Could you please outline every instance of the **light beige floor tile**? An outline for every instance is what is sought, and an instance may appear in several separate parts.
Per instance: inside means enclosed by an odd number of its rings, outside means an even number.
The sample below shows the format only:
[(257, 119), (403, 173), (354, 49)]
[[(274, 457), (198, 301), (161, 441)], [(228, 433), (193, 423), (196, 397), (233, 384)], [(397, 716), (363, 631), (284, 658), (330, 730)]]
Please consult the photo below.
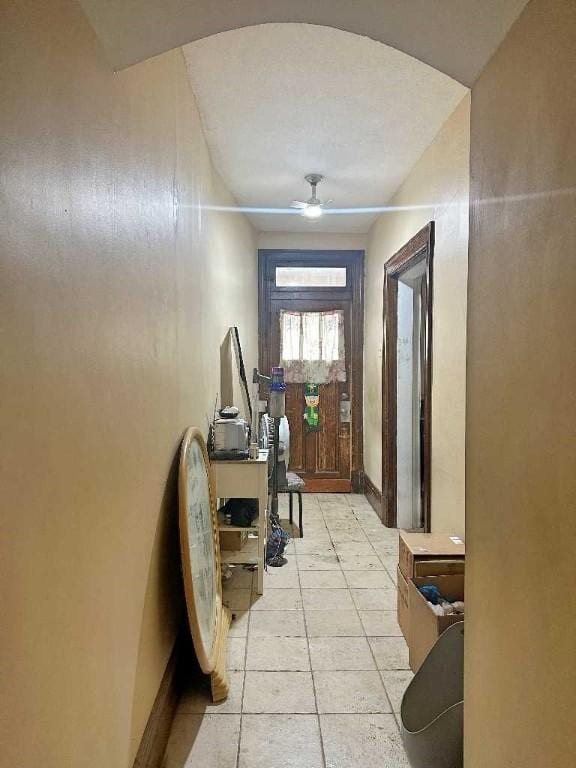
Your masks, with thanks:
[(302, 592), (302, 597), (305, 610), (353, 610), (354, 606), (349, 589), (304, 589)]
[(352, 494), (346, 494), (346, 499), (350, 507), (361, 506), (368, 506), (375, 515), (369, 502), (364, 494)]
[(402, 768), (410, 768), (402, 746), (399, 733), (394, 716), (390, 714), (341, 714), (339, 715), (321, 715), (320, 720), (327, 767), (333, 768)]
[(304, 521), (305, 524), (304, 529), (304, 536), (301, 540), (310, 539), (322, 538), (326, 536), (327, 532), (326, 524), (323, 518), (318, 518), (312, 520)]
[(243, 719), (238, 768), (323, 768), (324, 764), (317, 715), (244, 715)]
[(331, 506), (327, 507), (323, 506), (322, 511), (323, 517), (326, 522), (347, 520), (355, 523), (356, 518), (354, 512), (350, 508), (342, 506)]
[(350, 590), (356, 607), (360, 610), (395, 610), (397, 606), (397, 593), (395, 588), (391, 587), (389, 588), (369, 589), (371, 588), (361, 589), (354, 588)]
[(297, 589), (299, 586), (299, 582), (297, 570), (285, 570), (282, 568), (269, 568), (264, 574), (264, 590), (271, 589), (288, 589), (286, 588)]
[(383, 670), (405, 670), (409, 669), (408, 653), (408, 647), (403, 637), (369, 637), (368, 641), (374, 655), (378, 669)]
[(253, 612), (268, 610), (281, 610), (286, 611), (302, 609), (302, 602), (300, 588), (287, 588), (282, 590), (274, 589), (265, 591), (263, 595), (255, 595), (253, 600), (252, 609)]
[(313, 670), (333, 670), (337, 671), (354, 670), (375, 670), (375, 664), (367, 642), (364, 637), (320, 637), (316, 638), (310, 637), (309, 642), (310, 652)]
[(233, 611), (233, 617), (229, 632), (229, 637), (246, 637), (248, 632), (248, 622), (250, 614), (248, 611)]
[(402, 632), (397, 620), (397, 611), (368, 611), (359, 611), (360, 617), (367, 636), (375, 637), (380, 636), (389, 637), (402, 636)]
[[(331, 544), (331, 541), (328, 529), (323, 525), (316, 525), (312, 526), (306, 527), (303, 538), (294, 538), (295, 543), (298, 542), (312, 541), (318, 544), (323, 543), (330, 548)], [(299, 551), (298, 546), (295, 551)]]
[(360, 637), (365, 635), (363, 627), (356, 610), (311, 610), (306, 612), (306, 624), (309, 637)]
[(370, 543), (367, 540), (359, 542), (339, 542), (334, 545), (334, 548), (338, 556), (360, 555), (369, 556), (374, 556), (375, 552)]
[(317, 497), (320, 506), (337, 506), (348, 507), (348, 504), (344, 494), (319, 494)]
[(252, 714), (277, 713), (307, 714), (316, 712), (316, 705), (311, 672), (274, 672), (248, 671), (246, 677), (243, 704), (243, 712)]
[(231, 589), (223, 588), (223, 602), (233, 611), (245, 611), (250, 609), (252, 594), (251, 589)]
[(393, 529), (389, 528), (383, 524), (381, 520), (374, 514), (373, 517), (366, 520), (363, 525), (364, 528), (373, 532), (376, 534), (382, 532), (384, 535), (398, 538), (397, 529)]
[[(323, 514), (319, 506), (317, 505), (313, 507), (308, 509), (304, 508), (303, 515), (303, 521), (304, 527), (311, 523), (319, 522), (323, 522)], [(296, 510), (294, 516), (296, 519)]]
[(367, 542), (368, 540), (363, 531), (358, 527), (347, 530), (335, 530), (331, 532), (331, 538), (334, 544), (345, 542)]
[(385, 688), (395, 713), (399, 713), (404, 693), (414, 676), (410, 670), (390, 670), (388, 671), (382, 671), (381, 674)]
[(245, 657), (247, 637), (229, 637), (227, 645), (227, 659), (226, 666), (228, 670), (244, 670), (245, 666)]
[(354, 507), (352, 510), (355, 519), (359, 525), (367, 525), (374, 524), (374, 520), (379, 521), (375, 514), (371, 508), (358, 507)]
[(347, 583), (341, 570), (336, 571), (303, 571), (299, 573), (300, 581), (300, 585), (302, 590), (311, 588), (316, 589), (347, 589)]
[(390, 568), (386, 567), (386, 571), (391, 579), (395, 586), (397, 585), (397, 570), (395, 567), (392, 571)]
[(298, 567), (299, 571), (312, 570), (340, 570), (340, 565), (336, 556), (332, 554), (328, 555), (302, 554), (297, 556)]
[(358, 570), (362, 571), (375, 570), (385, 571), (384, 567), (378, 556), (374, 553), (370, 555), (361, 555), (350, 554), (338, 555), (342, 569), (346, 571)]
[(344, 571), (345, 578), (348, 586), (352, 588), (393, 588), (394, 584), (385, 570), (375, 570), (371, 571)]
[(281, 636), (304, 637), (306, 636), (303, 611), (265, 610), (267, 611), (253, 611), (251, 615), (250, 622), (249, 637), (277, 637)]
[(390, 557), (390, 558), (394, 557), (398, 563), (398, 554), (399, 550), (397, 542), (387, 542), (376, 539), (377, 540), (371, 539), (372, 545), (379, 557)]
[(398, 558), (397, 554), (392, 556), (379, 556), (381, 561), (385, 567), (388, 572), (396, 573), (398, 566)]
[(349, 499), (348, 501), (349, 505), (352, 509), (356, 509), (364, 511), (377, 519), (380, 519), (368, 499), (364, 497), (362, 497), (355, 499)]
[(310, 667), (306, 637), (276, 637), (272, 640), (267, 637), (249, 637), (246, 666), (246, 670), (257, 671), (308, 671)]
[(367, 532), (366, 534), (377, 554), (381, 557), (395, 557), (398, 563), (398, 559), (399, 547), (397, 538), (390, 539), (386, 534), (375, 534), (372, 532)]
[(330, 520), (326, 521), (326, 525), (330, 533), (343, 531), (350, 532), (357, 531), (361, 530), (357, 522), (353, 518), (348, 520)]
[(236, 764), (240, 731), (240, 715), (205, 715), (183, 714), (177, 716), (174, 720), (163, 763), (163, 768), (235, 768)]
[(241, 671), (229, 671), (228, 675), (230, 688), (228, 698), (224, 701), (216, 704), (212, 701), (210, 678), (205, 676), (192, 682), (182, 695), (178, 707), (178, 713), (185, 714), (240, 714), (242, 710), (242, 699), (245, 673)]
[(314, 679), (319, 713), (391, 713), (391, 708), (379, 673), (375, 671), (320, 671), (314, 673)]
[(330, 540), (327, 531), (325, 537), (318, 539), (306, 538), (295, 540), (295, 550), (297, 554), (309, 554), (334, 555), (334, 548)]

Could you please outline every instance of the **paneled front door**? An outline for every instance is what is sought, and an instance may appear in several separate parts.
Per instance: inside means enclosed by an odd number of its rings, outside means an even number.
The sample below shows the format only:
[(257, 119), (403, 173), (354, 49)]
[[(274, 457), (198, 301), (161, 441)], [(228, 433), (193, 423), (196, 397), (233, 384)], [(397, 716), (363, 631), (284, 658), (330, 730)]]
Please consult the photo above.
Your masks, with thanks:
[[(294, 252), (260, 251), (260, 369), (265, 373), (274, 365), (284, 364), (287, 369), (300, 363), (305, 371), (298, 376), (302, 381), (287, 383), (286, 412), (290, 427), (290, 468), (305, 479), (307, 491), (348, 492), (360, 484), (362, 433), (362, 284), (363, 252)], [(330, 381), (323, 381), (312, 361), (323, 356), (323, 346), (327, 341), (322, 334), (323, 318), (332, 321), (337, 315), (344, 335), (338, 353), (330, 352)], [(286, 326), (282, 322), (283, 313), (289, 314), (306, 340), (298, 348), (287, 353)], [(312, 423), (313, 417), (306, 420), (306, 383), (318, 385), (317, 426)], [(294, 362), (288, 362), (281, 357), (288, 357)], [(306, 327), (315, 331), (307, 334)]]

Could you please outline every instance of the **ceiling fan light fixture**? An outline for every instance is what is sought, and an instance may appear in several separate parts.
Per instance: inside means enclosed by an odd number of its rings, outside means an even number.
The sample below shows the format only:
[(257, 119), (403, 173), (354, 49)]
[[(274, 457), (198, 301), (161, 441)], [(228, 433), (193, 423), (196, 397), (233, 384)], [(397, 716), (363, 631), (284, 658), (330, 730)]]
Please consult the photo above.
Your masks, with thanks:
[(324, 202), (318, 198), (316, 193), (318, 184), (325, 178), (320, 174), (309, 174), (305, 176), (305, 181), (309, 183), (311, 187), (311, 197), (305, 201), (296, 200), (292, 202), (291, 207), (300, 209), (300, 214), (306, 218), (311, 220), (320, 218), (324, 212), (323, 207), (332, 200)]
[(318, 204), (309, 204), (308, 206), (302, 209), (301, 215), (309, 219), (315, 219), (320, 218), (323, 214), (322, 207)]

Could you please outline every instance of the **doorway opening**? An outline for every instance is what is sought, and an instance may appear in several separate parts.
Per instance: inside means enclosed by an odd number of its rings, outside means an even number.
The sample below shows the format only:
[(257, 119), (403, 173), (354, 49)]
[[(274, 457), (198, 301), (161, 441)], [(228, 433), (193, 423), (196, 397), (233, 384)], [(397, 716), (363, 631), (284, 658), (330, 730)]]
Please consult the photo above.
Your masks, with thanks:
[(347, 251), (259, 250), (259, 365), (262, 372), (280, 364), (285, 369), (286, 391), (286, 413), (290, 428), (290, 469), (305, 479), (307, 492), (362, 492), (363, 400), (363, 251)]
[(386, 526), (429, 532), (431, 528), (431, 393), (432, 371), (432, 287), (434, 236), (434, 222), (430, 222), (385, 264), (384, 284), (383, 355), (382, 379), (383, 413), (382, 433), (383, 437), (383, 476), (382, 516)]

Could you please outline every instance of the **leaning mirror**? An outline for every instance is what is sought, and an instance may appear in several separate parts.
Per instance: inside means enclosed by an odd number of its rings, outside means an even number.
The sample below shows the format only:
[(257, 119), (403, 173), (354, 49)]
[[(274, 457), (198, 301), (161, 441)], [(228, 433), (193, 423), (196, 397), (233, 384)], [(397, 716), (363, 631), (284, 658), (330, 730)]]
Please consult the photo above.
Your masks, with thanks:
[(226, 643), (231, 617), (230, 610), (223, 605), (222, 598), (219, 539), (217, 523), (216, 500), (205, 441), (199, 429), (189, 428), (184, 437), (181, 448), (179, 472), (179, 522), (182, 568), (187, 611), (192, 638), (199, 664), (203, 672), (211, 675), (213, 701), (225, 699), (228, 694), (228, 681), (225, 667)]

